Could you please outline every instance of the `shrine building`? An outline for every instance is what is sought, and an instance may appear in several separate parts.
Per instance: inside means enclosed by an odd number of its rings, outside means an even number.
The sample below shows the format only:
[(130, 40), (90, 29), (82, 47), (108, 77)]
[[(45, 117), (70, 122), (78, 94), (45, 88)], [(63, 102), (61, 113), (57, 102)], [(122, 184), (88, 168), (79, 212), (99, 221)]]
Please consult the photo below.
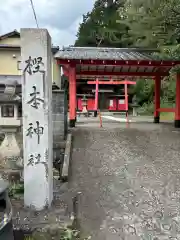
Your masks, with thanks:
[[(63, 73), (69, 78), (69, 108), (70, 126), (74, 128), (76, 120), (76, 112), (82, 110), (82, 99), (84, 94), (88, 99), (87, 107), (89, 111), (96, 111), (99, 109), (103, 111), (120, 111), (127, 110), (127, 99), (128, 91), (125, 93), (123, 86), (122, 81), (126, 81), (126, 85), (128, 85), (140, 78), (153, 80), (155, 84), (154, 99), (154, 122), (158, 124), (159, 120), (160, 112), (175, 112), (175, 126), (180, 128), (180, 76), (177, 72), (175, 78), (177, 86), (176, 91), (176, 108), (164, 109), (160, 107), (160, 96), (161, 80), (170, 74), (170, 70), (174, 67), (180, 64), (180, 61), (158, 59), (152, 54), (157, 52), (157, 50), (150, 49), (128, 48), (130, 49), (116, 48), (107, 48), (85, 47), (66, 47), (59, 50), (55, 55), (58, 64), (63, 68)], [(127, 83), (127, 81), (131, 81), (131, 83)]]

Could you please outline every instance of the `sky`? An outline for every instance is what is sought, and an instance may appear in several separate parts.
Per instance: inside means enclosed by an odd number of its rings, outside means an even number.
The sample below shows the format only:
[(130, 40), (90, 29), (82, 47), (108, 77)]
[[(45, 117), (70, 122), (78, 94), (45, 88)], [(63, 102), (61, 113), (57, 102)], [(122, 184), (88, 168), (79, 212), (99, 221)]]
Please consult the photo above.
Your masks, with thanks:
[[(92, 10), (95, 0), (33, 0), (38, 22), (40, 28), (47, 28), (52, 38), (53, 45), (58, 45), (59, 47), (73, 45), (75, 41), (79, 25), (82, 20), (82, 15)], [(30, 0), (0, 0), (0, 35), (15, 30), (20, 30), (20, 28), (27, 28), (36, 27), (36, 23), (34, 17), (30, 2)]]

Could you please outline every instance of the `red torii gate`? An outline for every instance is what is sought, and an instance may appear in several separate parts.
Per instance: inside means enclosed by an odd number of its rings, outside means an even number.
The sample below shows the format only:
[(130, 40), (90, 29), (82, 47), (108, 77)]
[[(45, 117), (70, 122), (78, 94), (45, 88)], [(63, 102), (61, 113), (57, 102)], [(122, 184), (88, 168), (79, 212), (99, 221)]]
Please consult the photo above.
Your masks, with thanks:
[(126, 113), (128, 110), (128, 92), (127, 85), (134, 85), (137, 83), (134, 81), (129, 81), (127, 80), (123, 81), (119, 81), (115, 80), (117, 81), (112, 80), (106, 81), (99, 81), (97, 78), (96, 81), (89, 81), (86, 83), (90, 84), (94, 84), (96, 85), (95, 96), (95, 105), (94, 109), (97, 113), (98, 107), (98, 99), (99, 85), (122, 85), (120, 84), (124, 85), (125, 99)]
[(153, 59), (150, 55), (146, 54), (149, 50), (152, 54), (153, 50), (141, 49), (112, 49), (108, 48), (78, 47), (68, 47), (59, 51), (56, 55), (57, 63), (63, 67), (63, 71), (65, 75), (69, 77), (69, 105), (70, 109), (69, 112), (70, 126), (75, 128), (76, 116), (76, 79), (92, 79), (92, 77), (95, 79), (103, 76), (112, 77), (114, 76), (119, 77), (123, 77), (127, 76), (152, 78), (155, 82), (154, 110), (154, 123), (159, 123), (160, 117), (160, 112), (175, 112), (175, 127), (180, 128), (180, 73), (177, 73), (176, 84), (176, 105), (175, 109), (164, 109), (160, 108), (160, 96), (161, 82), (162, 78), (169, 75), (169, 71), (176, 65), (180, 65), (180, 61), (161, 60)]

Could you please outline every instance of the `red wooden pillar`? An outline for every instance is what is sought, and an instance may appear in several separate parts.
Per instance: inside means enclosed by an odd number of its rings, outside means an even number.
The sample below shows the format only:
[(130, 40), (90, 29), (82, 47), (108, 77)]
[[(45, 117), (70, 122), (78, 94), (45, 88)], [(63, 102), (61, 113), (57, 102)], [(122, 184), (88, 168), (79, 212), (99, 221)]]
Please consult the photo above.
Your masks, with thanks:
[(175, 114), (175, 126), (176, 128), (180, 128), (180, 73), (177, 74), (176, 85), (176, 99)]
[(161, 84), (161, 77), (159, 76), (155, 78), (155, 87), (154, 102), (154, 123), (159, 123), (160, 119), (160, 114), (158, 110), (160, 107), (160, 100)]
[(96, 79), (96, 83), (95, 96), (95, 100), (94, 113), (94, 117), (97, 117), (98, 106), (98, 102), (99, 90), (99, 83), (98, 79)]
[(76, 70), (75, 66), (70, 66), (69, 71), (69, 123), (70, 127), (75, 127), (76, 117), (76, 103), (77, 105), (76, 98)]
[(128, 90), (127, 83), (125, 83), (124, 86), (125, 90), (124, 88), (125, 96), (125, 104), (126, 112), (128, 112)]

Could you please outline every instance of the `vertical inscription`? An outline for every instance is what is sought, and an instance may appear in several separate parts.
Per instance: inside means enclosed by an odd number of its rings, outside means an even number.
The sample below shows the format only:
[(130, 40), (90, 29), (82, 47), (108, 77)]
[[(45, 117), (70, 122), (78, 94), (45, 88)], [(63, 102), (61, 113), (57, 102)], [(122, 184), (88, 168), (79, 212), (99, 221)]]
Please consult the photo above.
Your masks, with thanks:
[(53, 197), (53, 179), (49, 176), (52, 176), (52, 166), (51, 162), (52, 158), (52, 130), (51, 132), (52, 125), (51, 121), (52, 115), (51, 103), (52, 97), (52, 52), (51, 37), (46, 29), (33, 29), (21, 29), (21, 55), (23, 67), (22, 84), (23, 114), (23, 138), (24, 160), (24, 202), (25, 206), (40, 211), (44, 209), (46, 205), (46, 200), (50, 207)]
[(29, 129), (28, 127), (26, 136), (29, 136), (31, 139), (35, 133), (37, 136), (37, 143), (40, 144), (40, 135), (43, 135), (44, 129), (44, 127), (40, 126), (40, 125), (39, 121), (36, 121), (36, 125), (35, 129), (32, 123), (29, 123)]
[(29, 57), (25, 62), (26, 66), (24, 70), (24, 72), (26, 72), (30, 75), (32, 75), (38, 72), (44, 72), (41, 69), (41, 67), (45, 66), (44, 65), (42, 57), (32, 58), (30, 55)]
[[(41, 67), (44, 66), (44, 65), (42, 57), (32, 58), (30, 55), (29, 57), (25, 62), (26, 65), (25, 66), (24, 72), (26, 73), (27, 72), (30, 76), (39, 72), (43, 74), (44, 74), (44, 70), (41, 70)], [(44, 127), (40, 125), (40, 123), (37, 119), (35, 127), (34, 124), (30, 122), (29, 125), (29, 127), (26, 132), (26, 136), (32, 138), (33, 138), (35, 134), (37, 137), (37, 143), (39, 146), (40, 142), (40, 138), (44, 133)], [(31, 99), (27, 102), (28, 106), (30, 104), (35, 110), (39, 110), (39, 106), (42, 104), (44, 104), (44, 99), (40, 98), (40, 91), (37, 91), (37, 88), (34, 84), (32, 87), (33, 92), (29, 93), (29, 98)], [(34, 154), (36, 153), (31, 153), (29, 156), (27, 166), (34, 166), (38, 164), (44, 164), (46, 168), (46, 163), (47, 159), (46, 158), (46, 152), (44, 157), (46, 161), (42, 161), (42, 157), (40, 153)]]
[(31, 104), (32, 107), (36, 109), (38, 109), (38, 107), (41, 103), (45, 103), (43, 102), (45, 101), (37, 96), (40, 95), (40, 94), (41, 93), (36, 90), (36, 86), (32, 86), (33, 90), (33, 92), (29, 94), (31, 98), (31, 99), (26, 103)]

